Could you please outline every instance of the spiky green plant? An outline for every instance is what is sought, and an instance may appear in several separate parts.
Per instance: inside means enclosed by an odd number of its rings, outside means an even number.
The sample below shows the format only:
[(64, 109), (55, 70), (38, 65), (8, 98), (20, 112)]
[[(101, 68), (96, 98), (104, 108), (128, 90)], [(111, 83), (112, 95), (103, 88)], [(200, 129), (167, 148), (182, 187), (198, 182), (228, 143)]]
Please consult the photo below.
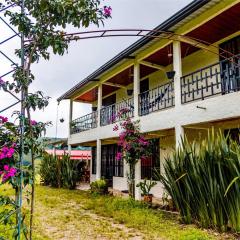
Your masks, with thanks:
[(44, 185), (50, 185), (54, 187), (60, 187), (60, 181), (58, 175), (59, 177), (59, 165), (57, 156), (51, 155), (45, 153), (41, 161), (40, 167), (40, 171), (41, 181)]
[(221, 132), (215, 133), (213, 129), (209, 134), (207, 138), (199, 143), (194, 142), (190, 144), (186, 138), (182, 140), (181, 146), (172, 157), (168, 157), (164, 165), (165, 174), (159, 176), (160, 179), (168, 193), (169, 193), (180, 212), (182, 219), (185, 223), (197, 222), (204, 227), (210, 227), (219, 229), (220, 231), (224, 231), (230, 228), (236, 231), (240, 231), (240, 154), (240, 148), (239, 144), (226, 137)]
[(64, 156), (63, 154), (61, 161), (60, 159), (61, 165), (61, 181), (62, 185), (64, 188), (75, 189), (77, 182), (80, 180), (81, 176), (79, 173), (78, 168), (79, 161), (73, 160), (70, 159), (70, 156), (65, 154)]
[[(75, 160), (71, 160), (69, 155), (65, 154), (60, 158), (55, 155), (51, 155), (45, 154), (41, 163), (40, 170), (41, 181), (46, 185), (49, 185), (55, 187), (62, 187), (66, 188), (73, 189), (75, 188), (77, 183), (80, 179), (82, 175), (82, 172), (80, 168), (79, 170), (80, 162)], [(83, 167), (82, 163), (81, 166)]]

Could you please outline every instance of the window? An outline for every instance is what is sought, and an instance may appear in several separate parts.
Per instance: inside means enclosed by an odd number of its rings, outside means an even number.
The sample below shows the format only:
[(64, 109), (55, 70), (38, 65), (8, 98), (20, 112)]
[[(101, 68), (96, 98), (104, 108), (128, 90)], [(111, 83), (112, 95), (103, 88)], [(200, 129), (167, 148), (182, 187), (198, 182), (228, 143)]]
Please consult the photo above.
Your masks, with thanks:
[(123, 159), (119, 160), (116, 159), (116, 156), (117, 152), (121, 150), (121, 148), (117, 146), (116, 150), (118, 151), (115, 152), (114, 163), (115, 163), (114, 166), (114, 176), (119, 177), (123, 177), (124, 175), (123, 170), (124, 172)]
[(150, 141), (151, 153), (152, 153), (150, 157), (144, 158), (141, 159), (141, 178), (144, 179), (150, 179), (157, 180), (156, 177), (156, 173), (160, 171), (160, 154), (159, 139), (152, 139), (148, 141)]
[(106, 145), (102, 146), (102, 151), (101, 168), (102, 176), (106, 178), (106, 179), (110, 179), (114, 176), (119, 177), (123, 177), (123, 160), (117, 160), (116, 157), (118, 149), (118, 146), (115, 144), (109, 144), (111, 145)]
[(96, 147), (92, 147), (91, 152), (92, 150), (92, 174), (96, 174)]
[(145, 79), (140, 82), (140, 104), (141, 102), (140, 107), (140, 113), (138, 113), (142, 116), (143, 115), (147, 115), (149, 112), (149, 91), (148, 93), (149, 89), (149, 79)]
[[(219, 48), (220, 60), (222, 60), (220, 63), (221, 72), (222, 86), (222, 92), (223, 94), (235, 91), (239, 91), (240, 89), (240, 68), (238, 64), (240, 63), (239, 57), (240, 51), (240, 36), (231, 39), (219, 45)], [(238, 55), (238, 57), (234, 57), (233, 55)], [(226, 58), (230, 58), (227, 61)]]

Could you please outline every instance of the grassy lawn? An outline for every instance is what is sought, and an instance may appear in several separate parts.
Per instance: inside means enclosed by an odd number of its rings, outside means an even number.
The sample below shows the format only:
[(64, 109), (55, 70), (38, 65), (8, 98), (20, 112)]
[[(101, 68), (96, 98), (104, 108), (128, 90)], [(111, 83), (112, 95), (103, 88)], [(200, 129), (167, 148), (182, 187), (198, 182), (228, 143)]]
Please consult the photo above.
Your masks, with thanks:
[[(192, 225), (188, 226), (180, 224), (177, 219), (158, 210), (149, 209), (143, 204), (129, 200), (108, 196), (94, 196), (87, 192), (77, 190), (72, 191), (61, 189), (55, 189), (47, 187), (38, 186), (36, 199), (35, 230), (34, 240), (62, 239), (67, 240), (90, 239), (130, 239), (134, 240), (143, 239), (151, 239), (196, 240), (219, 239), (227, 239), (226, 235), (222, 235), (205, 231), (198, 228)], [(4, 232), (5, 226), (0, 226), (0, 233)], [(11, 239), (6, 231), (5, 235), (7, 239)], [(5, 190), (0, 188), (1, 193)]]

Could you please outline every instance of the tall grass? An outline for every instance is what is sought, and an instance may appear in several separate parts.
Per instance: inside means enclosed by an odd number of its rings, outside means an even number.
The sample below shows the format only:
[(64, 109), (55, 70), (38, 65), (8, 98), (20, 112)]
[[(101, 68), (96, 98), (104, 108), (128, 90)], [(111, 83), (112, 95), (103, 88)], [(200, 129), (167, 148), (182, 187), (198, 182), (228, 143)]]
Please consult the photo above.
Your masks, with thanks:
[(40, 167), (40, 171), (41, 181), (42, 181), (44, 185), (49, 185), (55, 187), (62, 187), (66, 188), (73, 189), (75, 188), (78, 181), (80, 181), (82, 174), (82, 169), (84, 166), (81, 161), (71, 160), (69, 155), (64, 155), (60, 158), (54, 155), (45, 154), (42, 159)]
[(165, 188), (172, 198), (182, 217), (182, 220), (186, 223), (197, 222), (202, 226), (216, 228), (221, 231), (225, 231), (229, 228), (236, 231), (240, 231), (240, 146), (238, 144), (227, 137), (224, 137), (222, 133), (215, 133), (210, 131), (206, 140), (201, 141), (199, 145), (195, 142), (191, 144), (186, 139), (182, 140), (182, 144), (172, 157), (168, 157), (164, 165), (165, 174), (159, 177)]

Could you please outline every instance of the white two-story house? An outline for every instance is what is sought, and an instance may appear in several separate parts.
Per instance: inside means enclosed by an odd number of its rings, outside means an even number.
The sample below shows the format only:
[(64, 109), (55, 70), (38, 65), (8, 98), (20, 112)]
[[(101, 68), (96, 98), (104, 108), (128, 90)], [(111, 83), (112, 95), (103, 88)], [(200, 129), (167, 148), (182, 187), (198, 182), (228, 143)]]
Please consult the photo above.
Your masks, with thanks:
[[(165, 157), (172, 153), (180, 143), (181, 137), (185, 134), (190, 141), (201, 139), (207, 135), (207, 131), (213, 127), (224, 132), (230, 132), (236, 138), (240, 124), (240, 0), (195, 0), (154, 29), (154, 37), (144, 36), (98, 69), (60, 97), (57, 101), (70, 100), (70, 119), (68, 145), (92, 146), (91, 181), (104, 177), (114, 189), (122, 191), (127, 189), (127, 165), (122, 161), (116, 160), (117, 144), (119, 132), (113, 131), (113, 126), (118, 119), (113, 118), (121, 108), (127, 107), (132, 110), (127, 114), (134, 119), (140, 119), (141, 131), (146, 134), (152, 145), (152, 154), (150, 158), (139, 161), (136, 168), (136, 183), (144, 178), (154, 178), (153, 168), (161, 171)], [(81, 116), (77, 119), (72, 119), (73, 101), (92, 104), (92, 112), (85, 116)], [(161, 197), (163, 191), (160, 182), (153, 188), (152, 193), (157, 197)]]

